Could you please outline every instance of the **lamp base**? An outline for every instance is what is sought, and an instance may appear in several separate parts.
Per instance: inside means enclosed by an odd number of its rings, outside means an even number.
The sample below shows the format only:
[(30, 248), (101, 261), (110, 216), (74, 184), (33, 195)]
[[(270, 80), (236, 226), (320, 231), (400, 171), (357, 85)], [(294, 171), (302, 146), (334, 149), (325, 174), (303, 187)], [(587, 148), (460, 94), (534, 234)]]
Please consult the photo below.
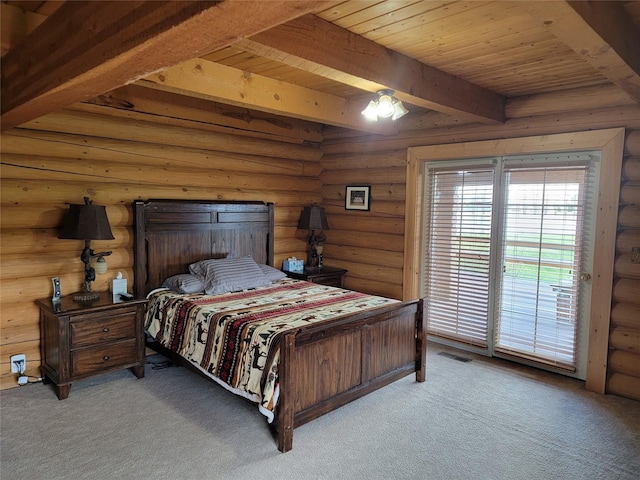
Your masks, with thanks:
[(100, 293), (90, 292), (80, 292), (82, 293), (77, 293), (73, 295), (73, 299), (75, 302), (84, 303), (90, 303), (96, 301), (100, 298)]

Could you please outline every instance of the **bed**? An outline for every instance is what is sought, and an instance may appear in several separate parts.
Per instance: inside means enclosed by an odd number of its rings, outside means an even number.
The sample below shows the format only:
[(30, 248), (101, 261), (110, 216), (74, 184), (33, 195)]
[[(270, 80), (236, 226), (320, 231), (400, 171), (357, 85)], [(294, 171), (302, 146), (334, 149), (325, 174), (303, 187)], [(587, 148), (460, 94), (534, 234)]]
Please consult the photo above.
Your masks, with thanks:
[[(266, 304), (275, 300), (279, 308), (298, 311), (297, 302), (313, 305), (344, 301), (357, 306), (366, 304), (366, 308), (345, 308), (340, 302), (331, 316), (305, 314), (304, 320), (282, 326), (271, 336), (268, 351), (259, 353), (264, 371), (261, 387), (270, 376), (272, 392), (276, 392), (270, 406), (262, 409), (276, 432), (278, 449), (284, 453), (292, 448), (294, 428), (408, 375), (415, 374), (418, 382), (425, 381), (426, 355), (426, 338), (422, 300), (376, 302), (374, 296), (371, 305), (363, 294), (286, 278), (273, 284), (247, 290), (228, 292), (215, 297), (192, 295), (184, 299), (159, 288), (166, 279), (187, 272), (189, 266), (206, 260), (250, 257), (259, 265), (274, 266), (274, 205), (269, 203), (249, 202), (151, 200), (134, 202), (135, 230), (134, 294), (139, 297), (149, 296), (148, 317), (169, 310), (168, 305), (184, 309), (205, 308), (201, 304), (219, 304), (244, 316), (247, 304)], [(190, 348), (170, 348), (155, 341), (151, 347), (208, 377), (220, 376), (220, 372), (205, 368), (192, 358), (179, 358), (174, 350), (184, 352)], [(294, 291), (309, 292), (313, 301), (293, 298)], [(271, 315), (272, 306), (267, 305), (259, 315)], [(202, 324), (199, 324), (198, 339), (202, 336)], [(234, 311), (235, 298), (241, 302)]]

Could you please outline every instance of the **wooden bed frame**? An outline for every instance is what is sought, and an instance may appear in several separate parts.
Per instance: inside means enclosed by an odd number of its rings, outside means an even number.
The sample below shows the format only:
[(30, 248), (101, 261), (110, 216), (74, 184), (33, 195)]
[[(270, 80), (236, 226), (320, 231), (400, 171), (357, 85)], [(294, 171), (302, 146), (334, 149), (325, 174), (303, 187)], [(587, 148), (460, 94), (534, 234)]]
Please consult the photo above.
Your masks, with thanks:
[[(414, 372), (419, 383), (425, 380), (426, 356), (426, 339), (422, 299), (394, 304), (368, 312), (352, 314), (287, 332), (281, 336), (279, 373), (280, 391), (275, 423), (279, 451), (286, 452), (292, 448), (294, 428)], [(189, 263), (209, 258), (251, 256), (259, 263), (273, 265), (274, 249), (274, 205), (260, 202), (236, 202), (152, 200), (134, 202), (135, 224), (135, 295), (142, 298), (169, 276), (187, 272)]]

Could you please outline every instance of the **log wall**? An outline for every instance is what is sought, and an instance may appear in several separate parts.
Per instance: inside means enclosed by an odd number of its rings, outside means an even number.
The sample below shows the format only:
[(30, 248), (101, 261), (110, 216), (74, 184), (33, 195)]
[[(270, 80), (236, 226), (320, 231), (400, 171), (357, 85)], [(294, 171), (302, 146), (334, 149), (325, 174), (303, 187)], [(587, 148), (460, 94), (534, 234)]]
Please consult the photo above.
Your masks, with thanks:
[[(64, 294), (79, 289), (82, 281), (81, 242), (56, 239), (56, 230), (69, 203), (80, 203), (85, 195), (105, 206), (116, 238), (110, 242), (92, 242), (95, 250), (110, 249), (109, 272), (94, 283), (97, 290), (107, 290), (109, 277), (120, 270), (133, 282), (132, 200), (152, 198), (259, 200), (276, 203), (276, 264), (291, 255), (305, 256), (307, 234), (296, 229), (301, 207), (317, 201), (325, 206), (330, 226), (324, 252), (326, 264), (349, 269), (345, 287), (402, 299), (407, 147), (620, 127), (627, 129), (620, 209), (611, 324), (608, 391), (640, 400), (638, 361), (640, 349), (640, 280), (635, 262), (631, 262), (640, 237), (638, 193), (640, 182), (640, 106), (620, 96), (615, 88), (597, 87), (562, 94), (542, 95), (512, 100), (506, 108), (510, 119), (503, 125), (464, 124), (438, 113), (403, 117), (400, 134), (388, 137), (360, 134), (342, 129), (326, 129), (321, 133), (312, 124), (246, 112), (206, 108), (176, 99), (172, 100), (129, 86), (100, 99), (42, 117), (2, 135), (1, 221), (0, 225), (1, 261), (0, 389), (16, 386), (15, 379), (9, 372), (9, 356), (20, 352), (27, 355), (29, 374), (38, 375), (39, 355), (38, 313), (33, 300), (51, 295), (51, 276), (61, 276)], [(344, 210), (344, 197), (346, 185), (372, 185), (372, 199), (370, 212)], [(135, 112), (121, 107), (136, 104)]]
[[(275, 203), (275, 265), (291, 254), (303, 258), (307, 249), (305, 233), (296, 229), (302, 207), (321, 201), (319, 173), (321, 152), (316, 145), (321, 131), (307, 122), (262, 117), (230, 107), (226, 112), (207, 112), (175, 104), (171, 111), (198, 118), (197, 123), (100, 105), (82, 105), (51, 114), (2, 134), (1, 207), (1, 290), (0, 389), (17, 386), (15, 376), (10, 373), (10, 355), (26, 353), (28, 375), (39, 375), (39, 315), (33, 300), (49, 297), (52, 292), (51, 277), (60, 276), (63, 294), (69, 294), (80, 289), (83, 278), (83, 264), (80, 259), (83, 241), (57, 240), (57, 230), (69, 203), (83, 203), (84, 196), (105, 207), (116, 240), (91, 242), (95, 251), (113, 250), (108, 258), (109, 272), (99, 275), (93, 285), (96, 291), (107, 291), (110, 279), (119, 271), (133, 283), (133, 232), (132, 201), (139, 199), (159, 198), (209, 200), (257, 200)], [(149, 99), (126, 90), (128, 104), (144, 108)], [(220, 118), (232, 119), (221, 125)]]
[[(508, 121), (502, 125), (460, 124), (441, 114), (433, 113), (418, 117), (406, 116), (398, 123), (403, 131), (392, 137), (365, 135), (335, 129), (325, 131), (322, 145), (322, 194), (331, 225), (325, 250), (327, 262), (350, 269), (345, 283), (347, 288), (401, 298), (403, 289), (404, 215), (407, 147), (445, 144), (622, 127), (627, 129), (624, 167), (619, 218), (619, 231), (614, 283), (614, 305), (612, 305), (608, 391), (640, 400), (640, 269), (640, 265), (631, 262), (632, 248), (640, 246), (640, 205), (638, 201), (640, 189), (640, 106), (620, 96), (613, 87), (594, 87), (575, 91), (533, 96), (511, 100), (507, 106)], [(344, 206), (345, 184), (372, 185), (371, 211), (345, 211)]]
[(625, 154), (623, 163), (616, 247), (616, 258), (614, 266), (613, 293), (608, 365), (607, 391), (635, 399), (640, 400), (640, 130), (634, 130), (627, 133), (625, 145)]

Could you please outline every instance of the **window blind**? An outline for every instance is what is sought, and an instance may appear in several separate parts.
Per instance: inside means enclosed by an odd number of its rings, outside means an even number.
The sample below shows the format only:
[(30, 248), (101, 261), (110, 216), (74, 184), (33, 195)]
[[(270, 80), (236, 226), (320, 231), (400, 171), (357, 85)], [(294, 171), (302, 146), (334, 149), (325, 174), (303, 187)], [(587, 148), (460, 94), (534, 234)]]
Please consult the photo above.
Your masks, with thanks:
[(494, 168), (491, 166), (471, 169), (443, 169), (427, 168), (425, 191), (428, 201), (425, 223), (427, 227), (424, 257), (425, 282), (423, 288), (427, 298), (427, 331), (432, 334), (483, 347), (487, 347), (490, 273), (490, 245), (493, 204), (493, 188)]
[(520, 356), (572, 371), (576, 369), (576, 346), (578, 327), (578, 300), (582, 255), (582, 242), (585, 217), (585, 183), (588, 170), (587, 164), (557, 165), (550, 163), (540, 166), (524, 166), (519, 162), (505, 162), (503, 180), (501, 267), (497, 284), (496, 307), (495, 352)]

